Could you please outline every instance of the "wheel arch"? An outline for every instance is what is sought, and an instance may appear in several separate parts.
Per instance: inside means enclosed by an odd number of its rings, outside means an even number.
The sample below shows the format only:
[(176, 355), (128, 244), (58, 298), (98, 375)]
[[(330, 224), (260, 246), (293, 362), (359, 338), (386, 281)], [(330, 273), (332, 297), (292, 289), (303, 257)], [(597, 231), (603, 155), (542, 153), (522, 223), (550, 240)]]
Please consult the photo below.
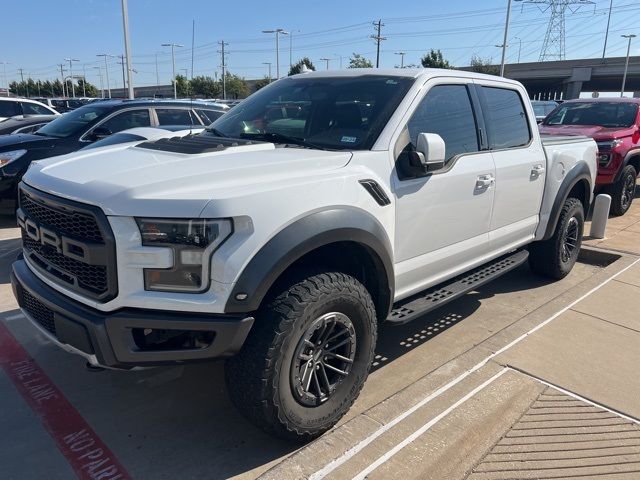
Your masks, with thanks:
[(242, 271), (227, 301), (224, 312), (232, 313), (250, 312), (258, 310), (271, 291), (280, 286), (281, 282), (292, 276), (305, 271), (321, 270), (318, 266), (352, 275), (363, 283), (372, 296), (379, 318), (386, 318), (392, 304), (394, 288), (394, 278), (391, 243), (384, 228), (377, 219), (365, 211), (352, 207), (341, 207), (319, 211), (308, 215), (287, 226), (268, 241), (249, 262)]

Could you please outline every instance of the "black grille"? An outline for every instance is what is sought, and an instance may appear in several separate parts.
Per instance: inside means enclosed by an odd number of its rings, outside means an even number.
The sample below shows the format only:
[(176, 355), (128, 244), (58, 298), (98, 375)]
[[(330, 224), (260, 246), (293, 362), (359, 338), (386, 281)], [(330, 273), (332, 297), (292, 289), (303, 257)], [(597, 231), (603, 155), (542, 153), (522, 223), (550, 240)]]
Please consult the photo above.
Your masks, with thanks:
[(29, 315), (39, 324), (45, 329), (54, 335), (56, 335), (56, 330), (54, 320), (54, 312), (33, 296), (27, 291), (23, 289), (22, 292), (22, 298), (21, 307), (28, 312)]
[(77, 212), (57, 210), (37, 202), (32, 199), (21, 189), (20, 196), (20, 208), (26, 213), (28, 217), (40, 224), (46, 225), (52, 228), (61, 234), (73, 237), (96, 242), (104, 242), (100, 229), (95, 219), (89, 215)]
[[(75, 242), (74, 255), (63, 254), (59, 246), (44, 243), (38, 239), (38, 231), (35, 227), (29, 235), (23, 228), (22, 237), (25, 256), (33, 267), (56, 282), (85, 296), (104, 302), (117, 296), (117, 280), (114, 238), (106, 216), (98, 207), (82, 204), (51, 195), (21, 184), (20, 189), (20, 209), (17, 216), (26, 222), (31, 221), (39, 227), (48, 229), (61, 239), (63, 250), (69, 242)], [(75, 251), (80, 247), (80, 252)]]
[(43, 245), (39, 242), (32, 240), (23, 230), (22, 235), (23, 244), (24, 248), (37, 255), (29, 257), (30, 258), (52, 274), (64, 282), (73, 284), (73, 278), (76, 277), (80, 287), (100, 295), (108, 289), (107, 270), (107, 266), (95, 265), (90, 265), (65, 256), (59, 253), (49, 246)]

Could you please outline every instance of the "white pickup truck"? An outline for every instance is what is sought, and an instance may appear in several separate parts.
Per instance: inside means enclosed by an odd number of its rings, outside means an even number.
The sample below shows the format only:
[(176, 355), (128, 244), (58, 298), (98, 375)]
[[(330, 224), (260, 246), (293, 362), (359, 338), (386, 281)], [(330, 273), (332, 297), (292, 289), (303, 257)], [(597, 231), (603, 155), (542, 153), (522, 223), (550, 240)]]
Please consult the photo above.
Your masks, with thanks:
[(226, 376), (231, 399), (246, 416), (266, 430), (280, 436), (305, 441), (326, 432), (348, 410), (365, 382), (375, 350), (377, 326), (382, 322), (401, 324), (414, 319), (528, 261), (534, 272), (558, 279), (568, 274), (576, 261), (596, 174), (596, 143), (584, 137), (541, 138), (526, 91), (519, 83), (502, 78), (451, 70), (353, 70), (295, 75), (272, 83), (221, 117), (204, 134), (148, 142), (114, 152), (91, 150), (48, 161), (34, 162), (21, 183), (18, 221), (23, 233), (23, 256), (13, 264), (12, 281), (20, 307), (31, 322), (59, 346), (84, 356), (92, 365), (124, 369), (227, 357)]

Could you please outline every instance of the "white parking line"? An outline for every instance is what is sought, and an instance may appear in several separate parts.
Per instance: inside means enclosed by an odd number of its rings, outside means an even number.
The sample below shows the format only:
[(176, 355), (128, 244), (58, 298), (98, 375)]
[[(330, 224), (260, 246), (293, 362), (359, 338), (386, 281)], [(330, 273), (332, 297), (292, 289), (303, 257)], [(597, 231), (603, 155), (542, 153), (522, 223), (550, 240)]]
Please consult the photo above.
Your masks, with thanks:
[(337, 468), (346, 462), (372, 442), (377, 438), (389, 430), (416, 411), (428, 403), (441, 395), (481, 368), (494, 358), (512, 347), (530, 335), (546, 325), (601, 288), (620, 275), (640, 262), (640, 257), (623, 269), (606, 279), (588, 292), (566, 306), (541, 323), (484, 359), (477, 364), (431, 394), (375, 431), (367, 437), (338, 457), (310, 476), (308, 480), (321, 480)]

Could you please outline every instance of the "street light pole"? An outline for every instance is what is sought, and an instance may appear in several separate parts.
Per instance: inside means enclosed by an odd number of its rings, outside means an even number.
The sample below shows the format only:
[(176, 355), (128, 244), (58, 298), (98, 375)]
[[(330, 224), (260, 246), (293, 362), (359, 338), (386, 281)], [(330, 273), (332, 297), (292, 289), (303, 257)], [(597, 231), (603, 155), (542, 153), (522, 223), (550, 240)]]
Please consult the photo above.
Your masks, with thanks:
[(520, 37), (513, 37), (519, 41), (519, 47), (518, 52), (517, 63), (520, 63), (521, 54), (522, 40)]
[(132, 81), (131, 51), (129, 33), (128, 6), (127, 0), (122, 0), (122, 13), (123, 19), (124, 41), (125, 45), (126, 65), (127, 74), (128, 96), (129, 100), (134, 98), (134, 91)]
[(609, 7), (607, 24), (604, 44), (602, 57), (604, 60), (606, 53), (607, 43), (611, 17), (613, 0), (610, 0), (610, 4)]
[(70, 66), (70, 75), (72, 90), (72, 97), (75, 98), (75, 87), (73, 81), (74, 80), (72, 66), (72, 62), (77, 62), (80, 60), (76, 59), (70, 58), (65, 58), (65, 61), (68, 61)]
[(108, 98), (112, 98), (111, 95), (108, 66), (107, 62), (107, 58), (109, 57), (113, 57), (113, 55), (104, 53), (103, 54), (99, 54), (96, 56), (100, 57), (104, 57), (105, 69), (106, 81), (108, 94)]
[(271, 83), (272, 79), (271, 72), (271, 68), (272, 62), (262, 62), (262, 64), (267, 65), (268, 65), (268, 75), (269, 83)]
[(505, 59), (507, 46), (508, 31), (509, 25), (510, 14), (511, 6), (511, 0), (507, 0), (508, 5), (507, 6), (507, 12), (505, 24), (504, 35), (502, 47), (502, 54), (500, 72), (500, 76), (504, 76)]
[(91, 68), (93, 68), (98, 70), (98, 71), (100, 82), (101, 98), (104, 98), (104, 94), (103, 81), (101, 67), (99, 66), (95, 66)]
[(621, 35), (621, 37), (629, 39), (628, 40), (628, 46), (626, 56), (625, 66), (622, 83), (620, 95), (620, 97), (623, 97), (625, 87), (629, 61), (631, 42), (632, 38), (634, 38), (638, 35), (632, 34), (628, 34), (630, 35)]
[(263, 29), (262, 33), (270, 34), (275, 32), (276, 48), (276, 78), (279, 79), (280, 77), (280, 73), (279, 50), (279, 34), (287, 35), (290, 33), (281, 28), (276, 28), (278, 29), (264, 30)]
[(324, 58), (320, 58), (321, 61), (325, 61), (326, 63), (326, 70), (329, 70), (329, 63), (331, 59), (326, 57)]
[(404, 57), (406, 54), (406, 52), (402, 51), (398, 52), (395, 52), (396, 55), (400, 55), (401, 57), (401, 67), (399, 68), (404, 68)]
[(175, 60), (175, 47), (179, 47), (179, 48), (183, 47), (183, 45), (174, 43), (164, 43), (160, 45), (167, 47), (171, 47), (172, 61), (173, 82), (174, 90), (174, 99), (177, 99), (177, 85), (176, 81)]

